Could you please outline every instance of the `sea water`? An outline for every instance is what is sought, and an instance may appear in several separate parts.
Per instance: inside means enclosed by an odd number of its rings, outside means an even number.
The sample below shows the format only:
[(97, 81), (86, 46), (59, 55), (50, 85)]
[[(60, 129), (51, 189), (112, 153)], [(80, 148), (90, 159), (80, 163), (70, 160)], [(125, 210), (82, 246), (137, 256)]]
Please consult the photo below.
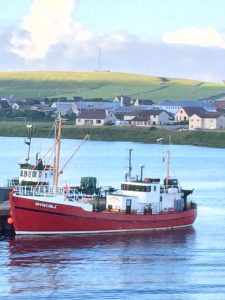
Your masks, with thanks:
[[(81, 176), (97, 176), (99, 186), (111, 186), (118, 188), (119, 184), (128, 168), (128, 150), (132, 148), (132, 175), (139, 177), (142, 165), (144, 177), (164, 178), (166, 171), (165, 157), (169, 148), (171, 155), (171, 163), (170, 174), (178, 178), (182, 188), (194, 189), (193, 194), (188, 197), (198, 204), (198, 216), (193, 226), (187, 229), (144, 233), (109, 234), (88, 236), (84, 235), (76, 236), (67, 235), (59, 236), (32, 236), (0, 237), (0, 299), (169, 299), (225, 299), (225, 161), (225, 149), (217, 149), (191, 146), (163, 145), (153, 145), (125, 142), (87, 142), (77, 151), (81, 140), (63, 140), (61, 150), (62, 157), (61, 166), (63, 166), (75, 151), (74, 159), (69, 162), (60, 179), (61, 184), (79, 184)], [(0, 156), (1, 161), (0, 176), (3, 183), (8, 178), (18, 177), (19, 167), (18, 163), (26, 156), (27, 146), (23, 142), (23, 138), (0, 138), (1, 145)], [(43, 156), (48, 150), (52, 144), (52, 140), (32, 139), (31, 157), (35, 157), (37, 151)]]

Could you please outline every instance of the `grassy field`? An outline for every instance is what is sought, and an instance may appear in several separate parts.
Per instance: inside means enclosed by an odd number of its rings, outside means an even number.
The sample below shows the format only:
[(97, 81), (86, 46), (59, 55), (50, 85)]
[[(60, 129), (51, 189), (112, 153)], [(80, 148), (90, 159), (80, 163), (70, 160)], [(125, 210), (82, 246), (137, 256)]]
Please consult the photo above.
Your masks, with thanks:
[[(163, 137), (163, 143), (168, 144), (169, 142), (170, 137), (172, 144), (183, 145), (191, 145), (211, 147), (225, 148), (225, 131), (217, 132), (195, 131), (171, 131), (153, 128), (109, 127), (110, 126), (100, 128), (84, 127), (81, 128), (67, 125), (63, 127), (63, 138), (76, 139), (83, 139), (86, 134), (90, 134), (90, 140), (107, 141), (130, 141), (144, 143), (155, 144), (157, 139)], [(0, 121), (0, 136), (21, 137), (26, 137), (26, 124), (21, 122), (6, 122)], [(53, 123), (33, 123), (34, 129), (33, 137), (53, 137), (54, 131), (52, 129)]]
[(225, 94), (225, 85), (222, 83), (212, 83), (172, 78), (157, 77), (133, 74), (108, 72), (0, 72), (0, 97), (14, 95), (21, 99), (28, 97), (66, 97), (71, 98), (74, 96), (81, 96), (86, 99), (101, 98), (108, 100), (112, 100), (119, 95), (128, 95), (134, 98), (151, 99), (156, 102), (163, 100), (194, 99), (200, 99), (210, 97), (216, 95)]

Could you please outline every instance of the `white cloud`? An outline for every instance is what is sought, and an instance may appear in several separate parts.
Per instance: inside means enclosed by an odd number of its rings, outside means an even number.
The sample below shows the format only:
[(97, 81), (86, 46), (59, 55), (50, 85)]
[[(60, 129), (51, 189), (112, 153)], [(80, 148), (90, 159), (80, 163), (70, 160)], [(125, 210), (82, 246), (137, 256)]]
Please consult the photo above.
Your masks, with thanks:
[(94, 36), (92, 32), (84, 27), (81, 23), (72, 19), (71, 15), (75, 5), (75, 0), (35, 0), (32, 5), (30, 10), (30, 14), (23, 19), (20, 32), (13, 35), (10, 41), (11, 45), (11, 52), (28, 61), (44, 60), (50, 51), (54, 51), (54, 47), (56, 47), (64, 45), (64, 52), (67, 57), (73, 57), (74, 61), (80, 55), (94, 56), (93, 55), (98, 47), (102, 47), (107, 51), (112, 51), (119, 48), (129, 40), (129, 36), (127, 36), (123, 33), (117, 33), (113, 36), (109, 36), (104, 34), (97, 34)]
[(212, 27), (202, 28), (197, 28), (191, 27), (189, 28), (184, 28), (175, 32), (168, 32), (163, 35), (162, 40), (164, 42), (170, 44), (188, 44), (205, 47), (216, 47), (225, 49), (225, 40), (223, 36), (217, 31), (213, 28)]
[(79, 22), (76, 22), (72, 19), (71, 14), (74, 8), (75, 0), (35, 0), (32, 5), (30, 14), (23, 19), (22, 26), (22, 32), (13, 35), (11, 39), (11, 51), (19, 56), (28, 60), (43, 59), (46, 55), (51, 47), (60, 43), (66, 43), (67, 40), (73, 40), (73, 42), (86, 41), (92, 38), (91, 32), (83, 28)]

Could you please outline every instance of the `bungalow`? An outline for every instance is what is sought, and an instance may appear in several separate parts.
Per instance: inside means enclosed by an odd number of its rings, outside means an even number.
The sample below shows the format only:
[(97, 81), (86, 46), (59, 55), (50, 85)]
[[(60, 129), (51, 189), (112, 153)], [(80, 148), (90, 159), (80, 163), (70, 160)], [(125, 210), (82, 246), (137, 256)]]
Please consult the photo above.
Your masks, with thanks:
[(169, 122), (170, 117), (168, 113), (162, 110), (157, 110), (153, 109), (151, 110), (137, 111), (124, 114), (124, 121), (129, 121), (129, 124), (137, 126), (156, 126), (165, 125), (169, 123), (170, 121)]
[(189, 119), (189, 130), (204, 129), (211, 129), (209, 130), (216, 129), (224, 129), (225, 127), (225, 117), (223, 114), (216, 112), (205, 112), (201, 113), (197, 113), (192, 115)]
[(100, 109), (96, 110), (92, 109), (94, 110), (82, 110), (76, 119), (75, 123), (76, 123), (77, 126), (88, 126), (86, 125), (93, 126), (100, 126), (110, 124), (116, 124), (114, 123), (118, 120), (117, 119), (113, 112), (105, 109)]

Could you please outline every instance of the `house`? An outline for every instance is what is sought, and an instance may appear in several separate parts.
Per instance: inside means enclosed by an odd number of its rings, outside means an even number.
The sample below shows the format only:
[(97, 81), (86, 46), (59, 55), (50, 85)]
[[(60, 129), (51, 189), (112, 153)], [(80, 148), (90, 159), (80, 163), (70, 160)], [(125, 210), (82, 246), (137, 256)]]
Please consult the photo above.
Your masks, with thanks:
[(60, 113), (61, 115), (62, 116), (75, 114), (77, 113), (77, 106), (72, 102), (55, 102), (50, 106), (55, 109), (57, 114)]
[(132, 98), (128, 96), (120, 95), (122, 96), (117, 96), (114, 100), (114, 102), (116, 102), (120, 103), (120, 106), (128, 106), (133, 105), (133, 101), (134, 102)]
[(117, 119), (113, 112), (105, 109), (100, 109), (96, 110), (94, 109), (92, 110), (82, 110), (76, 119), (76, 121), (75, 121), (77, 126), (88, 126), (86, 125), (93, 126), (101, 126), (109, 124), (116, 124), (114, 123), (118, 120)]
[(160, 110), (152, 109), (151, 110), (133, 111), (135, 112), (125, 113), (124, 116), (124, 121), (128, 121), (129, 123), (130, 124), (136, 126), (157, 126), (169, 124), (170, 120), (170, 117), (168, 113), (164, 111)]
[(148, 108), (153, 106), (154, 102), (152, 100), (148, 99), (137, 99), (132, 101), (134, 101), (134, 104), (132, 105), (137, 106), (142, 106)]
[(0, 100), (0, 109), (9, 109), (10, 107), (10, 106), (7, 100)]
[(175, 115), (175, 121), (178, 122), (188, 122), (190, 116), (191, 116), (196, 113), (203, 113), (207, 111), (204, 108), (200, 107), (180, 107), (180, 108)]
[(167, 100), (162, 102), (158, 105), (155, 105), (155, 107), (159, 107), (158, 108), (174, 114), (175, 115), (181, 107), (201, 107), (208, 111), (215, 111), (214, 107), (213, 106), (213, 102), (204, 100), (181, 100), (173, 101)]
[(225, 127), (225, 115), (222, 114), (218, 112), (205, 112), (201, 113), (196, 113), (192, 115), (189, 119), (189, 130), (204, 129), (211, 129), (209, 130), (216, 129), (224, 129)]
[(84, 110), (88, 110), (95, 109), (95, 110), (100, 109), (105, 109), (109, 110), (114, 111), (120, 107), (120, 104), (112, 101), (85, 101), (81, 102), (75, 102), (74, 105), (76, 106), (76, 110), (80, 112), (80, 111)]
[(41, 113), (45, 116), (47, 117), (51, 117), (57, 115), (56, 110), (56, 108), (46, 105), (45, 105), (39, 104), (41, 105), (34, 105), (29, 109), (32, 111), (36, 111)]
[(22, 101), (18, 100), (14, 102), (11, 102), (11, 108), (14, 110), (24, 110), (26, 106), (26, 103)]

